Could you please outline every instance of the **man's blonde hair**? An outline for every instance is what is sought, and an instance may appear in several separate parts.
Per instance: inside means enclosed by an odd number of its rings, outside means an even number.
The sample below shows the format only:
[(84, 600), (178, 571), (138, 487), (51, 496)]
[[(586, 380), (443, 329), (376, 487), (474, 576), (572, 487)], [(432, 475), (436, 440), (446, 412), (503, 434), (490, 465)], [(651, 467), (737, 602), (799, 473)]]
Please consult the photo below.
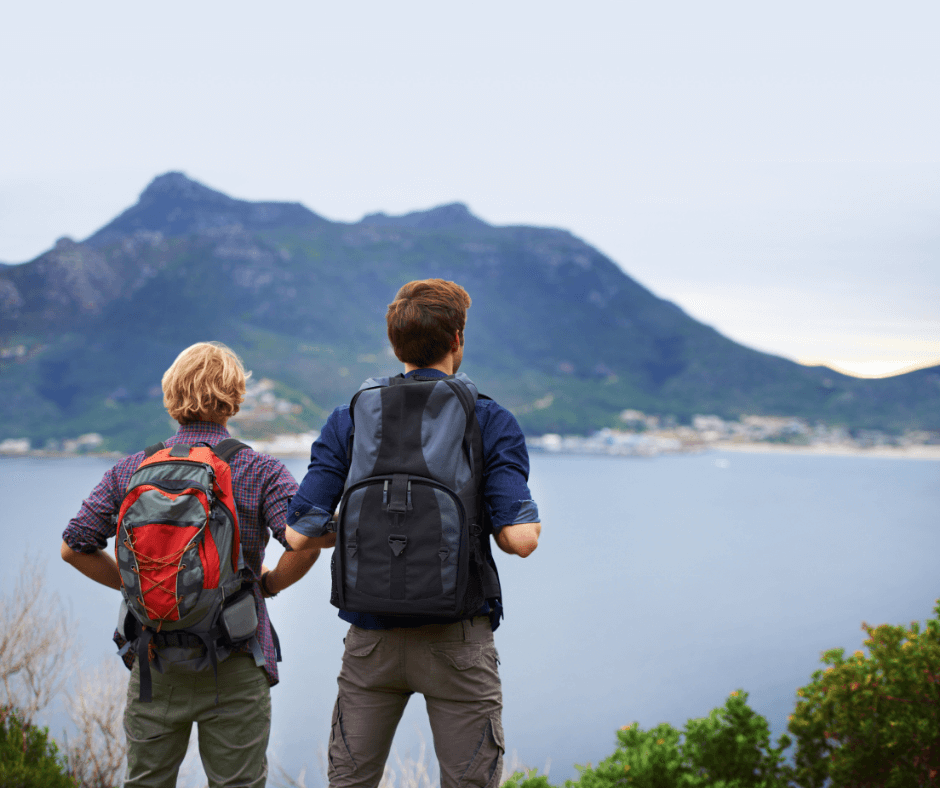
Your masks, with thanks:
[(200, 342), (189, 347), (182, 352), (163, 376), (162, 385), (165, 406), (170, 416), (181, 424), (199, 421), (224, 422), (239, 411), (240, 404), (244, 401), (246, 382), (251, 373), (246, 373), (242, 361), (230, 348), (219, 342)]

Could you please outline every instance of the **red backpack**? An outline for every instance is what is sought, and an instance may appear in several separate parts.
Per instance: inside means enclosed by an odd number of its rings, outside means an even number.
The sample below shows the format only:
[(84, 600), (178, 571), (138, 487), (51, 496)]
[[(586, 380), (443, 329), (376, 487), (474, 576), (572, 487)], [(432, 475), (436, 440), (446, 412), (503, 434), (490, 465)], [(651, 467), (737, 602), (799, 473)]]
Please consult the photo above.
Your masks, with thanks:
[(265, 663), (255, 635), (258, 622), (250, 571), (245, 568), (241, 550), (237, 508), (234, 499), (229, 459), (246, 446), (231, 437), (213, 446), (177, 444), (168, 448), (162, 442), (145, 450), (145, 457), (132, 476), (115, 519), (116, 531), (115, 554), (122, 581), (122, 625), (127, 643), (121, 653), (133, 648), (140, 661), (141, 701), (149, 702), (152, 696), (151, 661), (161, 673), (166, 661), (194, 670), (217, 669), (218, 662), (228, 656), (235, 644), (249, 641), (257, 663)]

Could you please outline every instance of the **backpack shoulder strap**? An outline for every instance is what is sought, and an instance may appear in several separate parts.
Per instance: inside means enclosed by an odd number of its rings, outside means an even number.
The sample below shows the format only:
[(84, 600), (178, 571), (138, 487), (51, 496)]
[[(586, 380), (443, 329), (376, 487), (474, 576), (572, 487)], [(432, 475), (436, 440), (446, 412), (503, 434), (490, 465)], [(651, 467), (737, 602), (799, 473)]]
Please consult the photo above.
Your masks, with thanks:
[(147, 447), (144, 451), (146, 459), (150, 457), (157, 452), (166, 448), (165, 442), (160, 442)]
[(243, 449), (249, 448), (247, 445), (235, 438), (228, 438), (223, 440), (211, 447), (214, 453), (224, 462), (229, 463), (232, 457), (237, 453)]
[(400, 383), (404, 376), (401, 374), (391, 378), (371, 378), (365, 381), (360, 388), (353, 396), (350, 402), (348, 413), (350, 417), (352, 428), (347, 439), (346, 453), (348, 462), (351, 462), (352, 452), (355, 430), (355, 410), (356, 404), (361, 394), (365, 391), (383, 388)]
[(371, 378), (365, 381), (353, 396), (350, 402), (349, 409), (350, 416), (354, 423), (354, 413), (356, 403), (363, 392), (387, 387), (405, 382), (407, 382), (402, 374), (389, 378)]
[(474, 393), (464, 382), (457, 378), (449, 377), (449, 378), (440, 379), (451, 389), (463, 408), (468, 421), (474, 418), (474, 414), (475, 398)]

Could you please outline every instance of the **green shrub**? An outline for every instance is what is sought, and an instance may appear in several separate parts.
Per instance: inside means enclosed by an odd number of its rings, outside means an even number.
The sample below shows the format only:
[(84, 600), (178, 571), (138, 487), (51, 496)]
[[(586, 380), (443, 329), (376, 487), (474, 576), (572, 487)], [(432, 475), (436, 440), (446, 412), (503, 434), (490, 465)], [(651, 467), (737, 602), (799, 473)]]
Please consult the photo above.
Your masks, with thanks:
[(799, 784), (808, 788), (821, 788), (830, 777), (832, 788), (864, 785), (873, 788), (905, 788), (940, 784), (940, 599), (934, 610), (937, 618), (927, 620), (924, 632), (916, 621), (907, 629), (902, 626), (862, 626), (869, 636), (863, 643), (870, 650), (867, 658), (861, 650), (846, 659), (842, 648), (825, 652), (822, 661), (831, 667), (814, 672), (811, 683), (797, 691), (801, 699), (788, 725), (797, 742), (795, 759)]
[(48, 729), (37, 727), (21, 719), (12, 707), (0, 707), (0, 788), (75, 788), (75, 782), (67, 773), (64, 759), (59, 755), (56, 743), (48, 738)]
[[(636, 722), (617, 731), (618, 746), (614, 753), (594, 767), (579, 767), (579, 780), (565, 782), (566, 788), (688, 788), (788, 788), (793, 769), (784, 762), (783, 751), (792, 744), (788, 736), (781, 736), (776, 747), (772, 746), (767, 721), (747, 706), (747, 694), (740, 690), (731, 693), (724, 706), (714, 710), (706, 718), (689, 720), (682, 732), (665, 723), (643, 732)], [(521, 772), (513, 775), (506, 784), (508, 788), (550, 788), (545, 776), (529, 776)]]

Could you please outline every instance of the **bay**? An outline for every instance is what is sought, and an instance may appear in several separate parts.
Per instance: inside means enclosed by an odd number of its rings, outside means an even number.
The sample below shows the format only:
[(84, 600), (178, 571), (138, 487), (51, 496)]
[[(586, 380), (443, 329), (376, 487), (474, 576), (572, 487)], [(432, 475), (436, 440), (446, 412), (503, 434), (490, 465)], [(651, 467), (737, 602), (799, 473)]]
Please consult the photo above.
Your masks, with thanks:
[[(576, 775), (575, 763), (595, 763), (613, 750), (616, 729), (637, 720), (644, 728), (665, 721), (677, 726), (722, 704), (732, 689), (749, 691), (751, 707), (768, 718), (775, 735), (784, 732), (800, 686), (808, 682), (826, 648), (861, 648), (861, 623), (904, 623), (929, 617), (940, 591), (935, 563), (940, 547), (940, 461), (711, 452), (651, 459), (533, 455), (531, 486), (545, 526), (540, 547), (529, 559), (498, 555), (507, 615), (496, 635), (503, 677), (507, 755), (520, 763), (548, 771), (553, 783)], [(0, 457), (0, 537), (0, 592), (8, 593), (26, 552), (45, 557), (48, 582), (66, 601), (87, 663), (114, 658), (110, 641), (118, 595), (83, 578), (58, 559), (61, 531), (112, 461), (98, 458), (46, 459)], [(308, 785), (316, 785), (327, 740), (345, 627), (329, 604), (329, 553), (302, 580), (269, 603), (284, 649), (281, 684), (273, 689), (272, 757), (293, 776), (306, 766)], [(397, 754), (417, 756), (422, 739), (433, 762), (431, 738), (420, 696), (413, 697), (394, 741)], [(305, 460), (287, 459), (287, 465), (299, 480), (305, 471)], [(59, 709), (49, 715), (53, 735), (66, 724)], [(266, 562), (274, 565), (281, 548), (271, 541)]]

